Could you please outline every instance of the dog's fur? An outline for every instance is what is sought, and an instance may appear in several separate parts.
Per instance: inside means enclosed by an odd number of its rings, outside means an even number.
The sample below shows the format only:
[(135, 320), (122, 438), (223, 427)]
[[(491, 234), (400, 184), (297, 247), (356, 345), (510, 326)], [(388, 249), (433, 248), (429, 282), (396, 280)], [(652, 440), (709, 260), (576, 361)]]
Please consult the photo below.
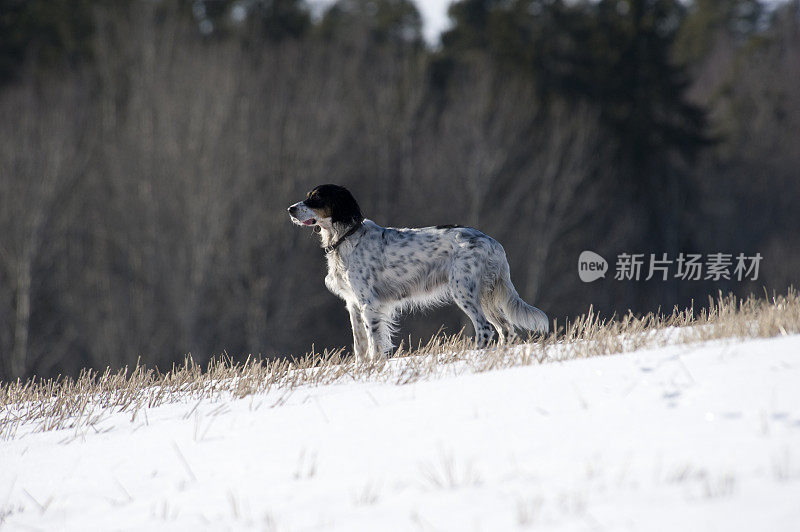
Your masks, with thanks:
[(542, 333), (549, 332), (548, 318), (542, 311), (529, 305), (520, 298), (511, 281), (509, 268), (504, 249), (496, 240), (473, 228), (457, 226), (440, 226), (415, 229), (384, 228), (364, 218), (353, 196), (343, 187), (331, 184), (318, 186), (308, 194), (306, 199), (287, 208), (294, 224), (318, 228), (327, 257), (328, 273), (324, 281), (330, 291), (344, 300), (349, 311), (354, 340), (354, 352), (358, 360), (376, 359), (387, 355), (392, 348), (391, 337), (399, 310), (410, 307), (427, 307), (453, 301), (468, 315), (474, 326), (477, 344), (484, 347), (492, 338), (493, 325), (502, 344), (515, 338), (515, 327)]

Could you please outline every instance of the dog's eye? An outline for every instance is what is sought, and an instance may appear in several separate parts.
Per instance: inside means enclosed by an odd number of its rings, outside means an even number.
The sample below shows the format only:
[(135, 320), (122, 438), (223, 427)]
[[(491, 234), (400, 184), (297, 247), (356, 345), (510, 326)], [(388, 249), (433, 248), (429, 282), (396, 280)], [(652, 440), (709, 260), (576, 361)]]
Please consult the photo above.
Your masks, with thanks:
[(317, 208), (321, 207), (321, 202), (318, 197), (314, 196), (310, 197), (304, 201), (305, 205), (310, 208)]

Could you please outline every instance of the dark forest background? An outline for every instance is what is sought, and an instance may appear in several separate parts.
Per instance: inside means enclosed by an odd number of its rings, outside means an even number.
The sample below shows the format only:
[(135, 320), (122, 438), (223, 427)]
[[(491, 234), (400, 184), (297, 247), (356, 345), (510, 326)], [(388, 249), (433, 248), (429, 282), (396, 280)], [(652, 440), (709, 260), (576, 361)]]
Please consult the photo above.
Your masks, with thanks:
[[(700, 307), (720, 291), (742, 294), (783, 291), (800, 277), (800, 180), (800, 2), (762, 4), (755, 0), (599, 0), (461, 0), (450, 8), (452, 24), (437, 47), (422, 41), (420, 14), (407, 0), (342, 0), (318, 15), (298, 0), (176, 1), (0, 0), (0, 379), (77, 373), (82, 368), (144, 363), (166, 368), (189, 352), (200, 362), (215, 354), (281, 356), (350, 344), (349, 323), (343, 305), (323, 288), (324, 261), (315, 236), (290, 224), (284, 209), (316, 184), (334, 182), (351, 188), (367, 216), (382, 225), (411, 226), (457, 223), (478, 227), (504, 244), (520, 295), (561, 322), (592, 307), (605, 315), (671, 310), (674, 305)], [(614, 281), (614, 259), (620, 253), (762, 253), (763, 259), (758, 281)], [(402, 335), (424, 340), (443, 324), (453, 333), (467, 322), (455, 308), (406, 318)], [(576, 258), (583, 249), (595, 250), (611, 262), (612, 274), (590, 285), (579, 281)]]

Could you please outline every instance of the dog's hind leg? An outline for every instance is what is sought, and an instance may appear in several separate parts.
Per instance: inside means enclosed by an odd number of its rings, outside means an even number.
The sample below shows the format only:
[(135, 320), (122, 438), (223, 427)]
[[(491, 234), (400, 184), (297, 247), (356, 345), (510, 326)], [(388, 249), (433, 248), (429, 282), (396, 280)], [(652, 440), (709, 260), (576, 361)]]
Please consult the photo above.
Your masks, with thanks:
[(503, 320), (495, 327), (500, 327), (499, 331), (502, 330), (500, 333), (501, 339), (501, 344), (512, 344), (518, 340), (519, 338), (513, 325)]
[(493, 337), (493, 330), (492, 326), (485, 316), (482, 310), (476, 288), (473, 281), (469, 280), (450, 281), (451, 293), (454, 301), (467, 315), (472, 322), (475, 332), (475, 341), (478, 347), (486, 347)]
[(499, 339), (499, 343), (502, 345), (515, 342), (518, 338), (514, 327), (499, 307), (495, 305), (493, 301), (484, 299), (481, 300), (481, 306), (487, 319), (497, 331)]
[(498, 333), (498, 343), (502, 345), (509, 343), (513, 343), (516, 339), (516, 334), (513, 326), (510, 325), (507, 321), (489, 313), (486, 313), (486, 309), (484, 309), (488, 320)]

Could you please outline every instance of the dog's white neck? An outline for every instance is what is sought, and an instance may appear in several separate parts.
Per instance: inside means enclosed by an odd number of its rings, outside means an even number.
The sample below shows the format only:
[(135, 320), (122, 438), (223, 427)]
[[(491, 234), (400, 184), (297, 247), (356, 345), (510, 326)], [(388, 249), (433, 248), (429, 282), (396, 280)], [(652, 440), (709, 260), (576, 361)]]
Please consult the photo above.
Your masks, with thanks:
[(352, 229), (352, 225), (336, 222), (337, 223), (319, 224), (320, 230), (321, 247), (326, 248), (333, 245), (351, 229)]

